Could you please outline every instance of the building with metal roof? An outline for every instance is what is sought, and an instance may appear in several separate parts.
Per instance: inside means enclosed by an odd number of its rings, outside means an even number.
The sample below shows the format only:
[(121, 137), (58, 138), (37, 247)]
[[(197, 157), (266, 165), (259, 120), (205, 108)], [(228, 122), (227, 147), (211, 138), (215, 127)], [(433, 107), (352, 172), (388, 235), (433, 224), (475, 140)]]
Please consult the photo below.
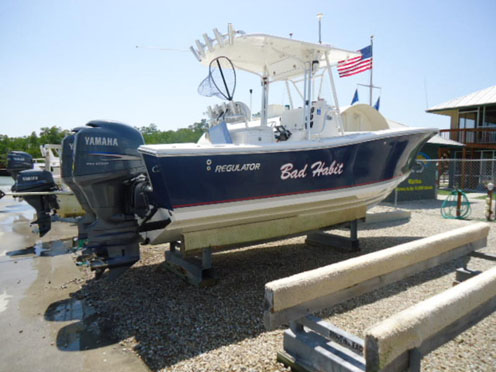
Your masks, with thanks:
[(461, 97), (452, 99), (444, 103), (436, 105), (426, 110), (427, 112), (445, 115), (448, 115), (454, 111), (461, 109), (475, 108), (481, 106), (485, 106), (489, 105), (496, 104), (496, 85)]
[[(489, 180), (494, 182), (496, 175), (496, 85), (488, 88), (465, 95), (434, 106), (426, 110), (426, 112), (449, 116), (451, 120), (450, 129), (440, 130), (440, 135), (445, 139), (460, 142), (465, 145), (462, 149), (448, 150), (439, 156), (450, 153), (449, 157), (465, 161), (460, 169), (459, 176), (459, 185), (463, 188), (480, 188), (483, 183)], [(480, 166), (467, 167), (468, 161), (480, 160)]]

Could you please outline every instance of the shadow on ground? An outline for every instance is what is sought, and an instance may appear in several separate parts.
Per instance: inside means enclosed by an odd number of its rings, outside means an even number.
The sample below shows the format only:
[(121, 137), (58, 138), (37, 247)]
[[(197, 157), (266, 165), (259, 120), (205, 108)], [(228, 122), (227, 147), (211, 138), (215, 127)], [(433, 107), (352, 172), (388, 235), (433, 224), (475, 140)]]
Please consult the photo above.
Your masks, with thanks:
[(46, 310), (44, 316), (45, 320), (50, 321), (58, 321), (63, 322), (76, 320), (76, 322), (70, 324), (60, 329), (57, 335), (56, 343), (58, 350), (69, 351), (78, 351), (94, 349), (118, 343), (119, 339), (113, 335), (110, 323), (106, 322), (97, 315), (93, 307), (87, 305), (84, 301), (74, 298), (70, 298), (52, 303)]
[[(232, 251), (227, 251), (214, 254), (213, 264), (220, 282), (212, 288), (196, 288), (184, 282), (164, 268), (163, 263), (147, 264), (147, 247), (144, 248), (144, 259), (116, 280), (111, 281), (107, 279), (88, 281), (82, 289), (74, 294), (68, 305), (71, 310), (63, 310), (65, 305), (53, 304), (46, 310), (45, 319), (54, 321), (62, 319), (71, 312), (81, 319), (74, 328), (84, 325), (84, 316), (73, 309), (74, 301), (82, 300), (94, 308), (99, 316), (98, 321), (107, 337), (101, 343), (120, 341), (134, 336), (138, 343), (135, 350), (152, 370), (158, 370), (206, 352), (256, 336), (265, 331), (263, 325), (264, 284), (270, 281), (347, 259), (359, 255), (418, 239), (418, 237), (372, 237), (361, 239), (362, 251), (357, 253), (339, 253), (326, 247), (310, 247), (297, 240), (292, 244), (283, 245), (279, 242)], [(57, 346), (61, 349), (72, 348), (75, 343), (67, 334), (78, 333), (64, 327), (57, 338)], [(393, 289), (389, 286), (370, 295), (370, 302), (406, 289), (400, 286)], [(443, 275), (453, 267), (432, 270), (416, 279), (418, 283)], [(351, 300), (328, 313), (345, 311), (360, 305), (357, 301)], [(89, 348), (99, 347), (98, 342), (85, 342)], [(90, 320), (95, 323), (95, 315), (91, 312)], [(153, 255), (159, 255), (158, 250), (154, 248)]]

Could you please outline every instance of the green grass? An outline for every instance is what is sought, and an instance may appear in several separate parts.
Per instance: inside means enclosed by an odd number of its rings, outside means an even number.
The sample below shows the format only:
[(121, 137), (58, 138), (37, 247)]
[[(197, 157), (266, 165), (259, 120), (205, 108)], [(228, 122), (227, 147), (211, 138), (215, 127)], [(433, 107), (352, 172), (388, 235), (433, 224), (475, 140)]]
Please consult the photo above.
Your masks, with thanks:
[[(439, 194), (437, 195), (450, 195), (454, 189), (438, 189), (437, 193)], [(484, 199), (488, 196), (486, 195), (482, 195), (484, 196), (479, 196), (475, 198), (477, 199)], [(465, 194), (470, 194), (475, 192), (472, 191), (468, 191), (462, 190)]]
[(452, 191), (450, 190), (438, 189), (438, 192), (437, 190), (438, 195), (450, 195)]
[[(487, 197), (487, 195), (481, 195), (483, 196), (479, 196), (474, 199), (476, 199), (485, 200)], [(494, 199), (493, 200), (494, 202)]]

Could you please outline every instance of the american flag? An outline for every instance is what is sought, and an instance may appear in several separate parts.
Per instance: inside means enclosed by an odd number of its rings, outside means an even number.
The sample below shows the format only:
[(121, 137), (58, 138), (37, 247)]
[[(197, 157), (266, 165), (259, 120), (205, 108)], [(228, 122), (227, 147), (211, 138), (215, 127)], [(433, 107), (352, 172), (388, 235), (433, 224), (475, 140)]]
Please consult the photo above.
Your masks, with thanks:
[(360, 50), (361, 56), (356, 57), (341, 61), (339, 61), (337, 66), (339, 75), (341, 78), (351, 76), (362, 72), (371, 69), (373, 60), (372, 55), (372, 46), (370, 45)]

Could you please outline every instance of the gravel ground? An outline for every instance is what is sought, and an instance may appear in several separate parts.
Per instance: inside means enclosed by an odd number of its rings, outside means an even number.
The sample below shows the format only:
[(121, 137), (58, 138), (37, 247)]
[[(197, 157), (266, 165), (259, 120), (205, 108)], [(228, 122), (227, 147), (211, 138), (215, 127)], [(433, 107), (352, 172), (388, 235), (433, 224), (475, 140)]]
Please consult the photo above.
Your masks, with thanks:
[[(472, 222), (442, 219), (439, 211), (441, 200), (399, 204), (400, 208), (412, 210), (411, 221), (405, 224), (400, 222), (372, 225), (359, 230), (361, 253), (339, 253), (323, 247), (308, 247), (302, 237), (213, 254), (213, 264), (220, 281), (213, 287), (200, 289), (187, 284), (165, 269), (163, 263), (165, 246), (143, 246), (141, 260), (117, 280), (90, 280), (92, 274), (88, 271), (88, 280), (74, 296), (85, 298), (112, 327), (114, 335), (119, 338), (122, 349), (137, 353), (153, 371), (288, 371), (286, 367), (276, 361), (276, 352), (282, 349), (283, 328), (269, 333), (264, 330), (262, 318), (263, 310), (264, 286), (266, 282), (325, 265), (459, 227)], [(322, 312), (320, 316), (350, 332), (363, 337), (365, 329), (379, 321), (422, 300), (451, 287), (454, 276), (453, 270), (462, 264), (464, 260), (458, 260), (374, 292), (354, 299)], [(426, 371), (496, 371), (496, 316), (494, 314), (422, 359), (422, 369)], [(474, 199), (472, 220), (482, 220), (484, 216), (484, 200)], [(496, 234), (491, 228), (487, 247), (482, 251), (496, 254)], [(492, 264), (479, 259), (471, 259), (469, 268), (485, 270)], [(381, 205), (372, 210), (385, 211), (392, 207)], [(335, 230), (332, 232), (345, 235), (345, 231)]]

